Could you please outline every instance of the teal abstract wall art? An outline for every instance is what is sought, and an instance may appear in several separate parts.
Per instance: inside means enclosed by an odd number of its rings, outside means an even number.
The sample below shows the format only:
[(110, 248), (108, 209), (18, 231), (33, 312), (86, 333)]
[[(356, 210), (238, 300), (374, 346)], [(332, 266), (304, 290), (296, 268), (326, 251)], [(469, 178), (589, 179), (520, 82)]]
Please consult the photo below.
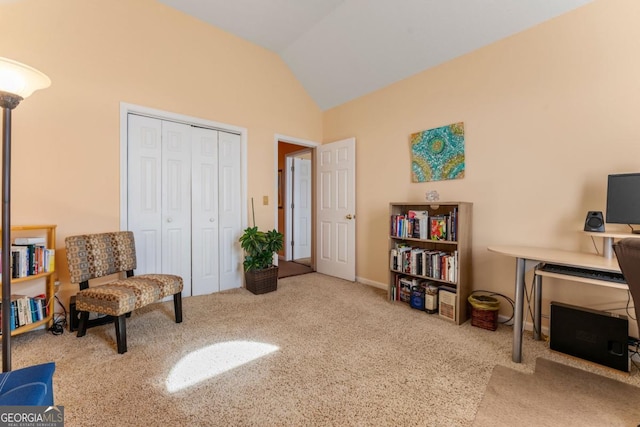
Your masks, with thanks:
[(423, 182), (458, 179), (464, 178), (465, 168), (464, 122), (459, 122), (450, 125), (414, 133), (410, 137), (412, 168), (412, 182)]

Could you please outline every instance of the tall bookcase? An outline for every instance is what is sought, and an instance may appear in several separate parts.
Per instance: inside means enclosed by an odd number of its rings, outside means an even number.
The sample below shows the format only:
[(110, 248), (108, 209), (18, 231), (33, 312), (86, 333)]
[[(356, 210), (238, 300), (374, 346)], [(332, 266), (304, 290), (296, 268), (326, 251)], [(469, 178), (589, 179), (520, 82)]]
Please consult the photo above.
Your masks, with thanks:
[[(42, 312), (42, 319), (38, 320), (32, 320), (30, 323), (17, 327), (11, 331), (11, 336), (18, 335), (35, 329), (42, 326), (50, 327), (53, 323), (55, 300), (55, 258), (46, 260), (50, 263), (46, 268), (47, 271), (39, 271), (34, 274), (29, 274), (22, 277), (14, 277), (11, 281), (11, 295), (21, 295), (25, 294), (24, 288), (32, 282), (33, 286), (38, 286), (37, 280), (44, 282), (44, 292), (47, 310)], [(45, 248), (51, 250), (55, 255), (56, 231), (56, 225), (24, 225), (24, 226), (11, 226), (11, 240), (13, 244), (16, 238), (45, 238)], [(25, 295), (31, 297), (36, 295)], [(44, 265), (42, 270), (45, 270)]]
[[(389, 203), (389, 273), (389, 298), (394, 301), (406, 299), (406, 283), (430, 283), (432, 289), (437, 286), (444, 291), (437, 291), (438, 296), (442, 295), (446, 296), (446, 303), (451, 305), (445, 313), (439, 312), (440, 316), (460, 324), (464, 323), (469, 317), (467, 310), (467, 299), (471, 291), (471, 236), (472, 202), (434, 202), (430, 203)], [(445, 299), (440, 298), (440, 303), (445, 303)]]

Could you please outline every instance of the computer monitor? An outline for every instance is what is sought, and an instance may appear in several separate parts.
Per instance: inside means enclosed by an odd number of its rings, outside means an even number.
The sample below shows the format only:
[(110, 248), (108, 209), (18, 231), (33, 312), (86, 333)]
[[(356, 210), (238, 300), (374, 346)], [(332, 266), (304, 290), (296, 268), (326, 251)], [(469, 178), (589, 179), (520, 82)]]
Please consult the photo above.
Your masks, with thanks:
[(634, 233), (640, 233), (640, 229), (633, 230), (632, 224), (640, 224), (640, 173), (627, 173), (623, 174), (612, 174), (608, 176), (606, 219), (606, 223), (623, 224), (628, 224)]

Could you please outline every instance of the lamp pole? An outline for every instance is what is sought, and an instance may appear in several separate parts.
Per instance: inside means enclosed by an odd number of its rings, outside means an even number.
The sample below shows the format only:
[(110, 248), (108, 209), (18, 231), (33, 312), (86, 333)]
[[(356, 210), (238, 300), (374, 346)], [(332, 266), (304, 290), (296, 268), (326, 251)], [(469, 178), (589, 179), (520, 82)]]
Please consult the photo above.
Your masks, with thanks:
[(0, 107), (3, 113), (2, 158), (2, 208), (1, 233), (2, 251), (0, 259), (2, 270), (1, 276), (2, 298), (2, 305), (1, 309), (2, 317), (2, 363), (3, 373), (11, 370), (11, 294), (11, 222), (10, 218), (11, 208), (10, 204), (11, 194), (11, 127), (12, 111), (21, 101), (29, 96), (36, 90), (48, 87), (51, 83), (50, 79), (38, 70), (10, 59), (0, 57)]
[(2, 352), (3, 373), (11, 370), (11, 354), (10, 350), (11, 328), (11, 288), (10, 284), (11, 278), (11, 268), (10, 215), (10, 201), (11, 191), (10, 184), (11, 144), (11, 119), (12, 109), (19, 103), (19, 99), (12, 108), (12, 97), (0, 93), (0, 105), (3, 110), (2, 162), (2, 255), (1, 259), (2, 265)]

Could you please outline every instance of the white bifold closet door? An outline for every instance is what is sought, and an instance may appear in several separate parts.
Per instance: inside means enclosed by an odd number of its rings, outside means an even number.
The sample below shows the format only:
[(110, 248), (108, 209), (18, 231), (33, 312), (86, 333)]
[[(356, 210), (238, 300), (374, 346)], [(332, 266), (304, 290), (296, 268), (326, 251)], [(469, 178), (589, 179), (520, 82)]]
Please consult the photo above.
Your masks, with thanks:
[(128, 198), (128, 229), (133, 231), (136, 239), (137, 265), (136, 274), (161, 273), (180, 275), (184, 281), (183, 296), (206, 294), (241, 286), (240, 246), (237, 241), (241, 232), (241, 208), (240, 137), (231, 133), (137, 115), (128, 114), (128, 158), (127, 162)]

